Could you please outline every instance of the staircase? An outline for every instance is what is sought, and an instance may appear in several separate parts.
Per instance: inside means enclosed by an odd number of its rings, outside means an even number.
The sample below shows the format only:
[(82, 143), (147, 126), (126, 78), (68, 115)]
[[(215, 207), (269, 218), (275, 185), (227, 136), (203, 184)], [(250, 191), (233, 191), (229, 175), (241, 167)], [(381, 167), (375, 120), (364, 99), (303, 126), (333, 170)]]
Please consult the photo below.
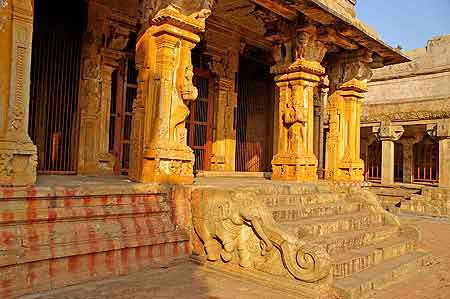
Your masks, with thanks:
[(383, 209), (374, 194), (359, 188), (313, 185), (300, 188), (286, 185), (263, 191), (260, 195), (264, 197), (266, 207), (271, 211), (275, 220), (283, 231), (287, 232), (312, 245), (320, 245), (329, 253), (332, 262), (333, 284), (335, 291), (341, 298), (348, 299), (362, 298), (372, 290), (381, 288), (407, 274), (418, 270), (426, 264), (431, 255), (418, 249), (419, 233), (415, 228), (401, 225), (396, 217)]

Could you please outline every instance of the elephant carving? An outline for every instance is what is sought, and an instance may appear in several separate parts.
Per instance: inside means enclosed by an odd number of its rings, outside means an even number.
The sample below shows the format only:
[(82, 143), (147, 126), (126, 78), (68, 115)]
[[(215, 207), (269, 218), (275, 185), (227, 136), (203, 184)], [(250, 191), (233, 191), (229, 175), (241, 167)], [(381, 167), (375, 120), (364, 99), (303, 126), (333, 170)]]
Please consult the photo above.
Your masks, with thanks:
[(207, 260), (211, 262), (237, 263), (244, 268), (251, 268), (269, 273), (271, 268), (281, 268), (285, 274), (305, 282), (315, 282), (325, 278), (330, 274), (331, 267), (330, 258), (324, 249), (316, 246), (311, 247), (294, 237), (285, 233), (278, 227), (272, 216), (258, 199), (255, 193), (224, 190), (196, 190), (197, 195), (193, 196), (192, 207), (193, 222), (195, 231), (202, 242)]

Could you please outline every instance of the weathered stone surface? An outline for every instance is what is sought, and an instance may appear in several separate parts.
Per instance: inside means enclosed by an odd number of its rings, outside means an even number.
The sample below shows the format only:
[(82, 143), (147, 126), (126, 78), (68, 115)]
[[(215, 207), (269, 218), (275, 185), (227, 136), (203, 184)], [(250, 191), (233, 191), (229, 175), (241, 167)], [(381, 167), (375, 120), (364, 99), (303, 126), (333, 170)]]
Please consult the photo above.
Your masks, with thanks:
[(22, 188), (0, 188), (0, 200), (2, 208), (0, 214), (0, 271), (1, 297), (6, 299), (21, 295), (109, 277), (134, 272), (159, 261), (177, 258), (186, 258), (190, 254), (189, 235), (189, 191), (183, 188), (166, 188), (148, 185), (129, 184), (113, 186), (106, 185), (44, 187)]

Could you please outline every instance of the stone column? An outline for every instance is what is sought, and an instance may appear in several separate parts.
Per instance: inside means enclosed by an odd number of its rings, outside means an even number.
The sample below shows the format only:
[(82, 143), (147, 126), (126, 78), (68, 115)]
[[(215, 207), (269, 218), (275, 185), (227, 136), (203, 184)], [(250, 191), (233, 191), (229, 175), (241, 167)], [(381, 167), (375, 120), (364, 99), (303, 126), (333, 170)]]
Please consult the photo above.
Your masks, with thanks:
[(439, 139), (439, 187), (446, 188), (450, 188), (450, 119), (446, 119), (439, 122), (437, 126), (437, 136)]
[[(140, 182), (171, 183), (192, 183), (194, 158), (193, 152), (187, 145), (185, 121), (190, 111), (182, 101), (195, 100), (198, 94), (197, 89), (192, 85), (193, 69), (191, 59), (191, 51), (201, 38), (197, 35), (205, 29), (205, 17), (210, 14), (202, 10), (198, 13), (184, 14), (184, 7), (170, 6), (160, 10), (151, 22), (152, 26), (139, 38), (137, 46), (138, 52), (144, 52), (145, 71), (138, 79), (145, 81), (139, 85), (144, 107), (144, 118), (142, 142), (143, 154), (131, 158), (139, 160), (131, 162), (131, 166), (135, 168), (130, 171), (132, 178)], [(137, 144), (131, 143), (131, 152), (135, 153)]]
[(88, 22), (86, 31), (83, 38), (81, 57), (82, 62), (79, 101), (80, 111), (80, 121), (77, 172), (78, 170), (78, 174), (89, 175), (99, 174), (99, 163), (98, 158), (100, 147), (100, 138), (101, 132), (98, 120), (102, 104), (102, 56), (103, 36), (105, 31), (106, 15), (105, 17), (104, 7), (91, 1), (88, 8)]
[(7, 186), (24, 186), (34, 184), (36, 179), (37, 156), (35, 147), (28, 134), (29, 108), (30, 82), (30, 76), (32, 45), (33, 19), (33, 12), (32, 1), (0, 1), (0, 40), (2, 45), (0, 49), (0, 185)]
[(324, 116), (325, 110), (328, 100), (329, 82), (327, 77), (325, 76), (319, 85), (319, 99), (318, 106), (321, 109), (317, 109), (318, 121), (318, 126), (317, 130), (318, 132), (318, 136), (317, 147), (318, 147), (316, 155), (318, 159), (318, 168), (319, 172), (322, 176), (323, 179), (325, 166), (324, 164), (325, 160), (324, 144), (325, 140), (324, 131)]
[(413, 183), (413, 148), (414, 144), (420, 141), (419, 138), (402, 138), (398, 141), (402, 144), (403, 148), (403, 182), (405, 183), (409, 183), (409, 184)]
[(235, 75), (238, 69), (239, 60), (238, 45), (233, 49), (230, 49), (220, 54), (218, 48), (211, 45), (218, 42), (214, 40), (208, 40), (208, 52), (212, 57), (209, 67), (215, 78), (214, 105), (213, 140), (211, 162), (211, 170), (218, 171), (235, 171), (236, 139), (236, 133), (234, 125), (234, 113), (237, 106), (237, 93), (235, 93)]
[(330, 89), (332, 93), (328, 101), (327, 109), (329, 117), (329, 128), (330, 132), (327, 141), (327, 149), (326, 178), (331, 180), (360, 181), (364, 181), (364, 162), (360, 157), (360, 124), (361, 104), (365, 94), (368, 90), (366, 83), (371, 76), (370, 64), (373, 60), (371, 51), (363, 50), (339, 54), (330, 56), (327, 71), (330, 81)]
[(394, 173), (394, 166), (395, 144), (394, 142), (399, 140), (402, 135), (404, 131), (403, 126), (393, 126), (389, 124), (382, 124), (380, 128), (378, 128), (378, 137), (382, 144), (382, 175), (381, 184), (394, 184), (395, 180)]
[(327, 142), (327, 147), (328, 157), (326, 169), (326, 178), (334, 180), (364, 181), (364, 162), (360, 157), (360, 124), (361, 102), (368, 89), (365, 83), (356, 79), (353, 79), (341, 85), (337, 91), (330, 97), (327, 109), (329, 114), (329, 125), (330, 133)]
[(272, 178), (276, 180), (286, 180), (307, 181), (317, 179), (317, 159), (314, 153), (313, 143), (314, 133), (314, 106), (313, 91), (314, 87), (318, 85), (320, 78), (325, 72), (324, 68), (318, 62), (301, 59), (297, 59), (292, 65), (276, 66), (272, 68), (272, 73), (276, 74), (275, 81), (279, 89), (278, 142), (278, 150), (272, 161), (272, 165), (273, 173)]

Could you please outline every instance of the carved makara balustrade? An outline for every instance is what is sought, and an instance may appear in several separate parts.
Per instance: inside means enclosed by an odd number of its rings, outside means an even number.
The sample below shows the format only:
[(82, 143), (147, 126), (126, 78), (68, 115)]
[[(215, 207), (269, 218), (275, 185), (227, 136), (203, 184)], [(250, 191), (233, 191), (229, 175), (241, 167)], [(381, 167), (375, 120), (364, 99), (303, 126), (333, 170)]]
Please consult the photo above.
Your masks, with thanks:
[[(139, 39), (137, 45), (137, 52), (144, 57), (143, 67), (140, 69), (138, 99), (135, 105), (135, 117), (140, 104), (144, 107), (141, 119), (135, 119), (133, 123), (133, 134), (131, 147), (132, 157), (130, 174), (133, 179), (142, 182), (173, 183), (192, 183), (194, 158), (193, 152), (187, 145), (185, 122), (189, 114), (189, 110), (183, 101), (191, 101), (197, 99), (198, 91), (192, 84), (193, 68), (191, 60), (191, 51), (200, 40), (199, 33), (205, 30), (205, 20), (211, 11), (207, 8), (178, 5), (178, 2), (174, 1), (166, 7), (156, 11), (156, 15), (151, 20), (151, 25)], [(142, 144), (138, 143), (136, 131), (141, 131)], [(196, 6), (197, 2), (190, 5)]]
[(0, 50), (0, 185), (17, 186), (32, 185), (36, 179), (37, 156), (35, 147), (28, 134), (29, 103), (30, 93), (30, 77), (33, 22), (33, 10), (32, 1), (4, 1), (0, 6), (0, 39), (2, 43)]
[(222, 262), (232, 264), (239, 264), (240, 267), (265, 273), (275, 276), (289, 277), (301, 282), (316, 283), (328, 277), (331, 272), (330, 256), (323, 248), (317, 245), (310, 245), (283, 231), (274, 220), (272, 214), (257, 197), (255, 193), (251, 192), (220, 190), (199, 190), (194, 191), (192, 205), (192, 216), (194, 229), (203, 247), (198, 254), (206, 253), (206, 259), (213, 262)]
[(319, 83), (326, 70), (320, 64), (327, 50), (325, 44), (317, 40), (316, 29), (309, 27), (299, 32), (297, 40), (296, 60), (292, 63), (273, 66), (271, 72), (276, 75), (274, 79), (279, 90), (278, 141), (276, 154), (272, 161), (273, 179), (280, 180), (308, 181), (317, 179), (317, 168), (318, 162), (314, 152), (314, 89)]
[(368, 64), (372, 61), (371, 54), (363, 53), (341, 55), (332, 59), (338, 63), (329, 65), (330, 87), (332, 93), (328, 100), (327, 109), (329, 120), (329, 133), (327, 138), (326, 159), (326, 178), (332, 180), (364, 181), (364, 162), (360, 157), (360, 124), (361, 106), (364, 95), (368, 90), (366, 80), (370, 78), (371, 74), (370, 66)]

